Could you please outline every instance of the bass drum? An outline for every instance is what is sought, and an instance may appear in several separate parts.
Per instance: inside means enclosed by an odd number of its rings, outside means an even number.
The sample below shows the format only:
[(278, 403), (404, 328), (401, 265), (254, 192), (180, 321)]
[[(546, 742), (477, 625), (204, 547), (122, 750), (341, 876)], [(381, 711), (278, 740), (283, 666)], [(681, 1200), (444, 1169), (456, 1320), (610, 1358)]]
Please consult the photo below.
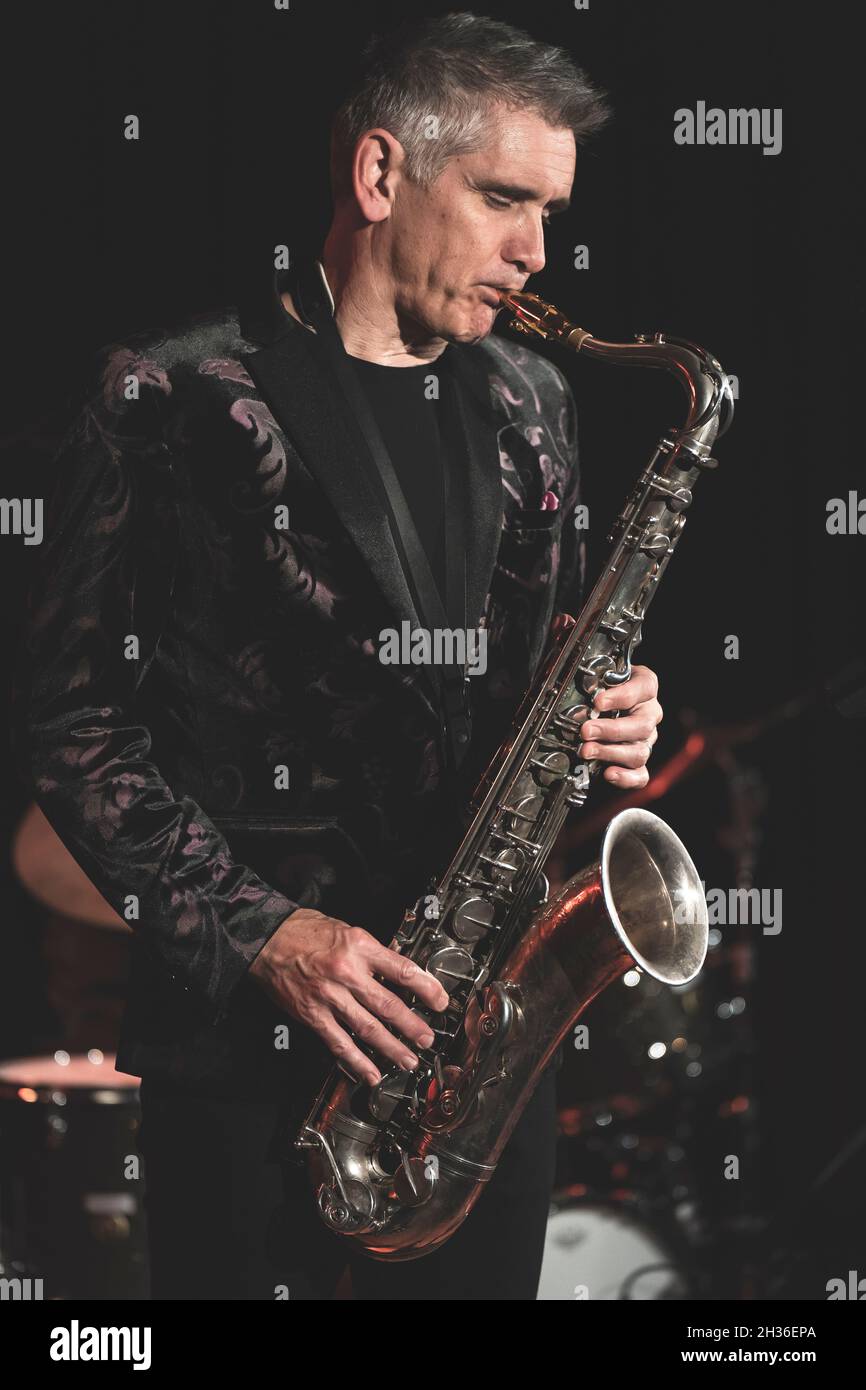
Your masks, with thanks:
[(537, 1297), (539, 1301), (681, 1300), (689, 1297), (686, 1277), (668, 1247), (641, 1217), (612, 1204), (588, 1204), (565, 1194), (554, 1197), (547, 1228), (542, 1269)]

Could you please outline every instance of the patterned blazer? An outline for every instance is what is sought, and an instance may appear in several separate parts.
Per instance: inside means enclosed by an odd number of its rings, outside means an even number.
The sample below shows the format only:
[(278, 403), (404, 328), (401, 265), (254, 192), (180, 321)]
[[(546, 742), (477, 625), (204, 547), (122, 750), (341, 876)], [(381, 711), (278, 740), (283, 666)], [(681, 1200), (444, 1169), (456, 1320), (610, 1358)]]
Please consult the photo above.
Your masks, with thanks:
[[(461, 806), (508, 729), (544, 649), (554, 611), (577, 611), (583, 586), (583, 553), (573, 522), (579, 487), (575, 401), (560, 370), (518, 342), (495, 335), (451, 352), (468, 423), (465, 453), (469, 503), (468, 624), (487, 631), (487, 670), (470, 679), (474, 728), (469, 754), (456, 778), (444, 772), (437, 701), (428, 667), (385, 665), (377, 657), (380, 630), (420, 625), (385, 517), (359, 463), (355, 426), (306, 329), (282, 308), (279, 276), (255, 320), (230, 307), (105, 346), (96, 356), (86, 396), (56, 459), (56, 481), (13, 685), (12, 748), (21, 776), (58, 836), (105, 899), (133, 927), (132, 975), (118, 1056), (119, 1069), (218, 1094), (269, 1094), (328, 1058), (310, 1031), (290, 1020), (288, 1049), (275, 1046), (275, 1029), (286, 1020), (246, 972), (259, 950), (297, 905), (313, 907), (365, 928), (387, 943), (457, 832)], [(541, 509), (545, 491), (558, 495), (558, 510)]]

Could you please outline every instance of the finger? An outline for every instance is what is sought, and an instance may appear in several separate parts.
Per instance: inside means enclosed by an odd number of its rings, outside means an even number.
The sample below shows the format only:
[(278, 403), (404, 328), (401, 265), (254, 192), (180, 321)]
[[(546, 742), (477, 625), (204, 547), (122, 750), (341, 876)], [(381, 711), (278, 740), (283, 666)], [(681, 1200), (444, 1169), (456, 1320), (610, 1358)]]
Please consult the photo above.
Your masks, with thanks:
[(403, 1003), (396, 995), (371, 978), (350, 987), (357, 1000), (366, 1008), (390, 1027), (397, 1029), (404, 1037), (425, 1048), (431, 1046), (435, 1040), (435, 1035), (427, 1022)]
[(635, 705), (655, 698), (658, 690), (658, 681), (656, 675), (649, 668), (641, 666), (632, 666), (632, 676), (620, 685), (602, 688), (597, 694), (594, 701), (594, 709), (629, 709)]
[(367, 957), (371, 970), (400, 985), (416, 995), (436, 1011), (441, 1011), (449, 1005), (449, 994), (434, 976), (397, 952), (376, 942), (375, 949), (371, 949)]
[(650, 754), (650, 746), (647, 741), (631, 744), (611, 744), (607, 745), (595, 743), (585, 745), (581, 753), (585, 758), (631, 769), (645, 766)]
[(649, 774), (645, 766), (631, 771), (621, 767), (607, 767), (603, 775), (604, 779), (619, 788), (638, 788), (646, 786), (649, 780)]
[(336, 1021), (331, 1013), (323, 1010), (321, 1014), (309, 1020), (310, 1025), (323, 1040), (337, 1061), (359, 1080), (363, 1081), (370, 1085), (376, 1085), (382, 1079), (381, 1074), (374, 1064), (355, 1044), (350, 1036)]
[(406, 1069), (414, 1069), (420, 1060), (402, 1041), (393, 1034), (358, 1002), (351, 991), (341, 986), (336, 986), (324, 996), (334, 1014), (349, 1026), (354, 1037), (392, 1062)]
[(605, 718), (588, 720), (581, 728), (581, 738), (585, 740), (611, 742), (629, 742), (648, 741), (651, 737), (655, 742), (657, 722), (655, 700), (640, 706), (631, 713), (622, 715), (616, 719)]

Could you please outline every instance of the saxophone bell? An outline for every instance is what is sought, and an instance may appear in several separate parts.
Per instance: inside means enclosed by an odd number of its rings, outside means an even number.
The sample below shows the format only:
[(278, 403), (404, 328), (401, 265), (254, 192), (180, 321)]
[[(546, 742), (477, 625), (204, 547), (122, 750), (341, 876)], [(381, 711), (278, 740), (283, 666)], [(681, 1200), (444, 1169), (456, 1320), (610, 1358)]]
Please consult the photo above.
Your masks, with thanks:
[(361, 1122), (351, 1112), (364, 1085), (344, 1082), (329, 1107), (328, 1130), (310, 1159), (321, 1213), (331, 1230), (355, 1237), (375, 1260), (393, 1262), (417, 1258), (435, 1250), (454, 1233), (480, 1196), (542, 1072), (593, 998), (631, 967), (669, 986), (687, 985), (700, 972), (708, 947), (708, 914), (699, 873), (681, 841), (661, 818), (642, 809), (628, 809), (613, 817), (605, 831), (598, 860), (568, 880), (541, 909), (533, 908), (530, 924), (496, 974), (467, 1012), (462, 1048), (440, 1086), (423, 1084), (414, 1140), (409, 1148), (393, 1149), (387, 1134)]

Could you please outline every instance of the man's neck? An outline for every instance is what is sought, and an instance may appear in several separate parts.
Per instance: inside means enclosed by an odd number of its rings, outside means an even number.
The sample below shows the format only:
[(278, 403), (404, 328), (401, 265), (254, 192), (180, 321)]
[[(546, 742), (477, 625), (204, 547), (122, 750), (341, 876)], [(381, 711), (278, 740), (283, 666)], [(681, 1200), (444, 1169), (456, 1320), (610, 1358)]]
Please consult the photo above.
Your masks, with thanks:
[[(325, 276), (335, 304), (335, 318), (344, 348), (350, 356), (387, 366), (404, 367), (433, 363), (444, 351), (448, 343), (440, 338), (418, 341), (407, 341), (401, 332), (399, 320), (393, 305), (385, 300), (369, 276), (358, 265), (342, 267), (326, 245), (321, 258)], [(287, 290), (280, 295), (287, 313), (302, 322), (290, 295)]]

